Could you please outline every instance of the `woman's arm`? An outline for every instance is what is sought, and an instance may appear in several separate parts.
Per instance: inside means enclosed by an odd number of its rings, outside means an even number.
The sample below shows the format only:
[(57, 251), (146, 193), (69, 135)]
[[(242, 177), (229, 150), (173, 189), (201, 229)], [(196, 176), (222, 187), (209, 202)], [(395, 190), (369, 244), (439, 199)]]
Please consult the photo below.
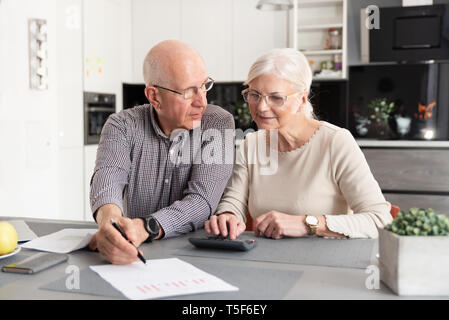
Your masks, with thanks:
[(247, 158), (248, 150), (248, 141), (249, 137), (248, 135), (238, 148), (234, 165), (232, 175), (228, 182), (223, 195), (215, 213), (215, 215), (220, 215), (229, 212), (233, 214), (241, 221), (246, 222), (246, 215), (248, 211), (249, 180), (248, 162)]
[(342, 234), (351, 238), (378, 238), (378, 228), (382, 228), (393, 220), (390, 213), (391, 205), (385, 199), (377, 182), (372, 174), (364, 155), (357, 143), (349, 131), (345, 129), (341, 129), (335, 134), (330, 147), (330, 164), (334, 179), (346, 201), (348, 205), (355, 214), (337, 215), (326, 215), (326, 223), (327, 227), (330, 231)]
[[(306, 216), (302, 215), (298, 216), (275, 211), (270, 211), (258, 217), (255, 221), (255, 227), (254, 231), (257, 236), (262, 235), (269, 238), (278, 239), (285, 237), (303, 237), (311, 234), (311, 231), (305, 220), (306, 220)], [(342, 234), (334, 232), (328, 229), (325, 216), (317, 216), (318, 220), (318, 225), (316, 231), (316, 236), (338, 238), (346, 238), (346, 236)]]
[(246, 228), (246, 215), (248, 211), (248, 197), (249, 179), (247, 155), (248, 145), (248, 137), (238, 148), (231, 178), (229, 180), (223, 195), (215, 213), (209, 220), (205, 222), (205, 229), (207, 233), (212, 233), (216, 235), (220, 234), (225, 237), (229, 235), (231, 240), (236, 239)]
[[(318, 226), (316, 231), (316, 235), (321, 237), (336, 238), (346, 238), (348, 237), (343, 234), (331, 231), (328, 227), (327, 224), (326, 217), (323, 215), (319, 216), (317, 216), (319, 223), (318, 221)], [(305, 221), (305, 216), (304, 219)]]

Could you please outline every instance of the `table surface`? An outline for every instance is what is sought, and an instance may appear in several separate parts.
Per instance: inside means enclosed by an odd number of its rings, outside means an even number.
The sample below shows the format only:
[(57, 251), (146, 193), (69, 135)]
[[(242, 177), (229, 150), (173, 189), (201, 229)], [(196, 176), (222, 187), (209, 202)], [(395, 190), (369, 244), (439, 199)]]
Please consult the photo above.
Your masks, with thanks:
[[(359, 300), (368, 299), (372, 300), (411, 299), (448, 299), (449, 297), (405, 297), (396, 295), (380, 281), (380, 289), (368, 289), (366, 283), (371, 273), (364, 269), (343, 268), (290, 264), (256, 261), (211, 258), (188, 256), (177, 256), (176, 251), (186, 246), (187, 238), (192, 236), (192, 233), (180, 237), (160, 240), (149, 244), (143, 244), (140, 248), (147, 259), (156, 258), (171, 258), (176, 257), (182, 260), (192, 263), (196, 262), (220, 265), (227, 268), (237, 267), (258, 268), (265, 268), (270, 270), (291, 271), (303, 272), (296, 283), (292, 284), (288, 292), (277, 295), (275, 299), (298, 300), (321, 299), (355, 299)], [(115, 299), (108, 296), (97, 296), (82, 294), (75, 292), (62, 292), (39, 289), (51, 282), (68, 276), (65, 271), (69, 265), (74, 265), (82, 269), (86, 268), (91, 265), (98, 265), (108, 263), (99, 253), (83, 250), (79, 250), (69, 254), (69, 260), (65, 263), (56, 266), (34, 275), (15, 275), (14, 279), (2, 285), (0, 280), (0, 299), (23, 299), (27, 300), (42, 299), (73, 300), (98, 299)], [(28, 223), (31, 229), (39, 236), (58, 231), (64, 228), (83, 228), (96, 227), (95, 223), (20, 218), (2, 217), (1, 220), (23, 220)], [(255, 273), (250, 273), (246, 276), (253, 278), (253, 281), (264, 281)], [(186, 299), (199, 298), (191, 295), (179, 297), (176, 299)], [(200, 298), (206, 300), (214, 298), (206, 294), (202, 294)], [(0, 277), (10, 276), (12, 274), (0, 273)], [(254, 299), (257, 299), (257, 293), (254, 293)], [(376, 264), (376, 258), (372, 262)], [(148, 256), (151, 251), (152, 257)]]

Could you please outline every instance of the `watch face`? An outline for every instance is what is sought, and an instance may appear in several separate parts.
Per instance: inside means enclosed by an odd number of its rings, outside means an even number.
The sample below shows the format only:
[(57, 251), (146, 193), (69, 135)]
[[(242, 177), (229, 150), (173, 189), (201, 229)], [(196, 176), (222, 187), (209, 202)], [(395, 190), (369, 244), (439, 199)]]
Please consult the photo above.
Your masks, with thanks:
[(317, 225), (318, 223), (318, 218), (314, 216), (307, 216), (306, 218), (306, 222), (311, 225)]
[(159, 234), (159, 225), (157, 221), (154, 217), (150, 217), (148, 221), (148, 228), (149, 230), (152, 235), (156, 235)]

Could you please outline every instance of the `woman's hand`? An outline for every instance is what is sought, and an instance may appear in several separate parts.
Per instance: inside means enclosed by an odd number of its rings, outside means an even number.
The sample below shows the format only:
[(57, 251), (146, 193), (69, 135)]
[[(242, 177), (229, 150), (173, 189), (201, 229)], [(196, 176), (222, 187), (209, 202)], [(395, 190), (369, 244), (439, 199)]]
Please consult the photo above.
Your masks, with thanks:
[(227, 237), (229, 233), (230, 240), (235, 240), (238, 236), (246, 230), (246, 224), (242, 221), (237, 218), (234, 214), (230, 213), (224, 213), (219, 215), (212, 215), (209, 220), (205, 222), (205, 229), (208, 234), (212, 233), (216, 235), (222, 235), (223, 237)]
[(286, 237), (300, 237), (308, 235), (308, 228), (305, 222), (305, 216), (300, 216), (290, 215), (276, 211), (271, 211), (258, 217), (254, 222), (254, 231), (257, 237), (261, 234), (268, 238), (279, 239)]

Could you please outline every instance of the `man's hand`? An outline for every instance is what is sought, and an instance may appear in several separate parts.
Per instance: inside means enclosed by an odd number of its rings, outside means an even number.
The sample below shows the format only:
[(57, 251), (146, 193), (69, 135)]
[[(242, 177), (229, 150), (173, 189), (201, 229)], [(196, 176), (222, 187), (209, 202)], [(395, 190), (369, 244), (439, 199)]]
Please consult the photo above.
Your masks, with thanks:
[(110, 221), (111, 217), (117, 223), (127, 236), (130, 241), (137, 247), (148, 238), (148, 234), (143, 225), (143, 221), (140, 219), (131, 219), (123, 217), (121, 215), (120, 209), (113, 205), (107, 205), (107, 208), (101, 207), (97, 215), (97, 221), (99, 226), (99, 230), (93, 237), (88, 247), (92, 250), (97, 250), (113, 264), (128, 264), (138, 260), (136, 248), (129, 243), (112, 225)]
[(221, 234), (224, 238), (225, 237), (229, 236), (231, 240), (235, 240), (238, 236), (246, 230), (246, 224), (238, 219), (234, 214), (230, 213), (225, 213), (218, 215), (212, 215), (209, 220), (205, 222), (205, 230), (208, 234), (213, 233), (217, 235)]

